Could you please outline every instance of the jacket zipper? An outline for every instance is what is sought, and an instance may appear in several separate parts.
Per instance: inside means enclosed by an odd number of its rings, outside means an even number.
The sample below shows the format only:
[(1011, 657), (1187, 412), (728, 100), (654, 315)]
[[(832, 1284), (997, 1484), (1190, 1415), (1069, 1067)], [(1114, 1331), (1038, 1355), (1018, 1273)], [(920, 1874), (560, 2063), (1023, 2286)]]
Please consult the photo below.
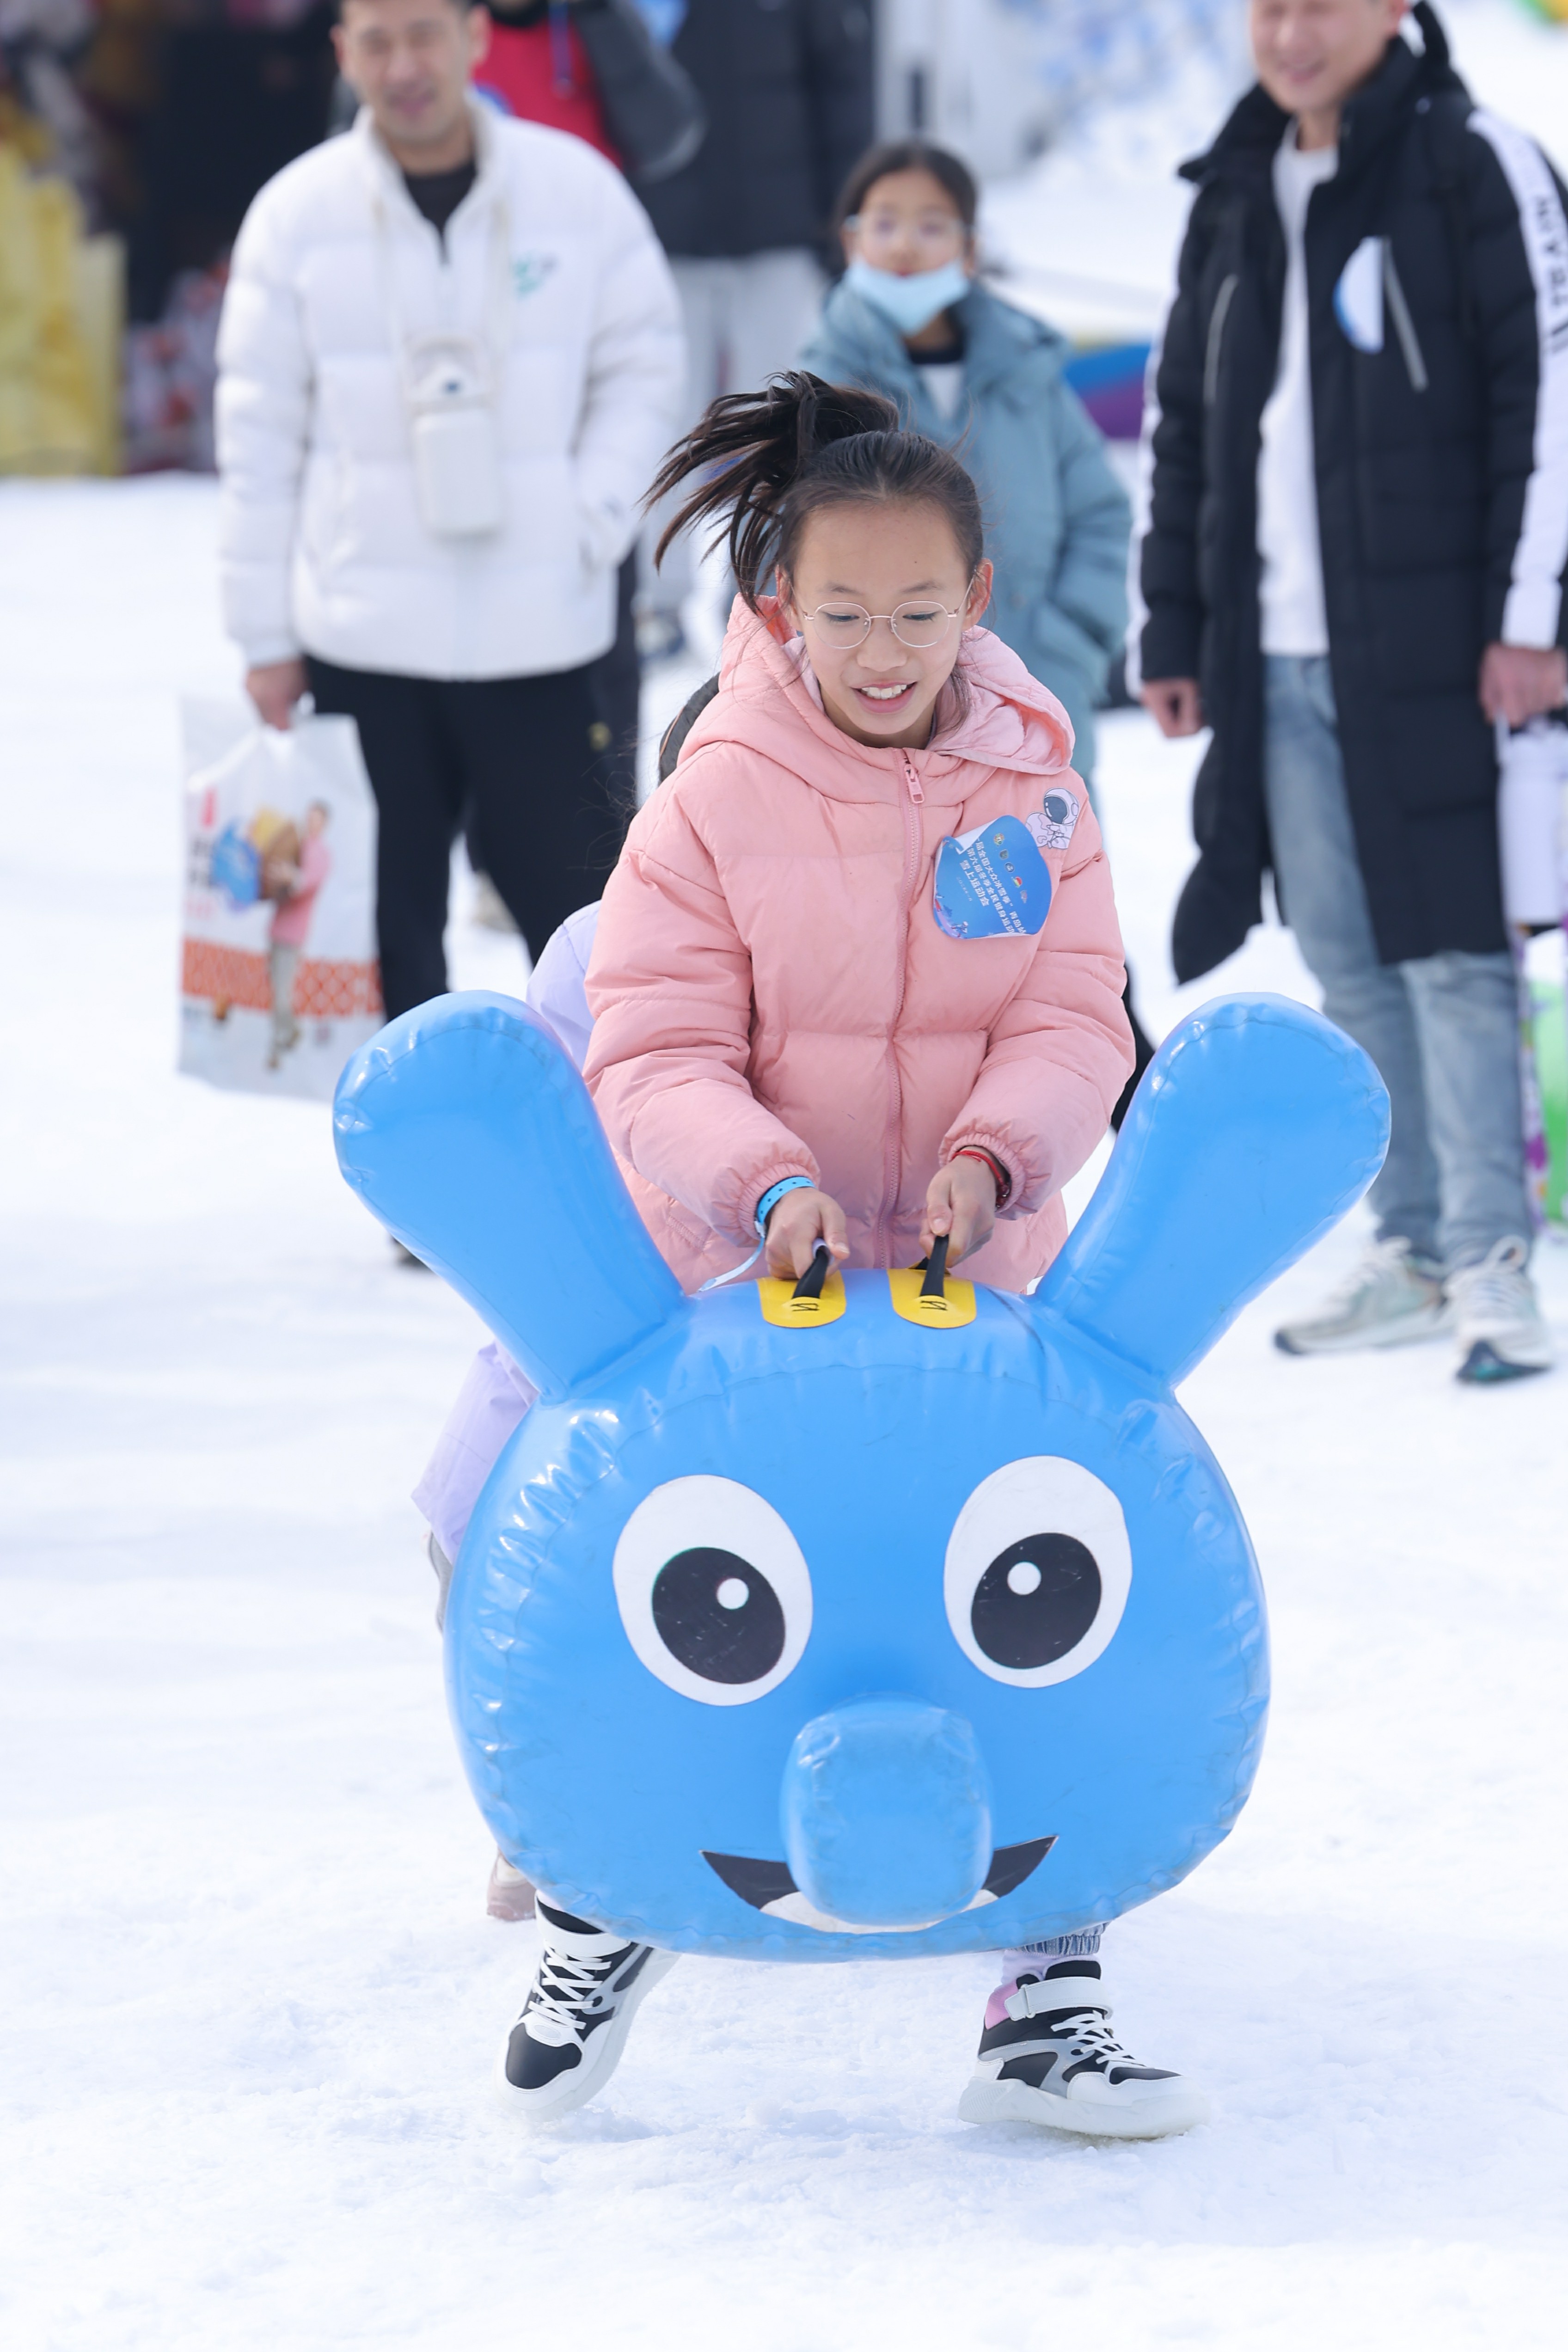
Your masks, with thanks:
[(1217, 396), (1219, 367), (1224, 331), (1228, 310), (1239, 283), (1239, 273), (1231, 272), (1221, 283), (1211, 317), (1207, 340), (1204, 377), (1204, 404), (1212, 408)]
[(925, 799), (920, 778), (907, 753), (900, 753), (906, 794), (900, 803), (904, 837), (904, 858), (899, 902), (899, 979), (889, 1037), (889, 1117), (884, 1148), (884, 1185), (878, 1222), (879, 1257), (891, 1251), (890, 1218), (897, 1200), (901, 1152), (901, 1087), (897, 1058), (896, 1033), (907, 989), (908, 932), (915, 884), (919, 874), (921, 827), (919, 812)]
[(1381, 241), (1385, 303), (1394, 321), (1413, 389), (1420, 394), (1428, 388), (1428, 376), (1420, 345), (1394, 257), (1392, 241), (1385, 236)]

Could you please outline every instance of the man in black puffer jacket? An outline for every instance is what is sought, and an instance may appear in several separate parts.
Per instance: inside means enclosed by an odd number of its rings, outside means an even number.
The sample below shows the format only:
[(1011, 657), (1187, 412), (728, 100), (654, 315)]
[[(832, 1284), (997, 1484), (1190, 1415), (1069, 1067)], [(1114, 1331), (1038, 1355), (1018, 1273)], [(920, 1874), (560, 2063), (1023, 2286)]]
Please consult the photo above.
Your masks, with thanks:
[(1199, 860), (1177, 908), (1173, 951), (1179, 978), (1194, 979), (1234, 951), (1259, 916), (1266, 867), (1332, 1018), (1364, 1045), (1389, 1086), (1394, 1118), (1389, 1160), (1373, 1192), (1378, 1244), (1322, 1314), (1278, 1335), (1291, 1352), (1393, 1343), (1458, 1325), (1461, 1376), (1487, 1381), (1546, 1368), (1552, 1352), (1531, 1285), (1513, 977), (1500, 905), (1494, 719), (1518, 724), (1565, 698), (1563, 569), (1568, 562), (1568, 235), (1561, 185), (1532, 142), (1472, 104), (1426, 0), (1415, 9), (1423, 48), (1402, 37), (1406, 0), (1253, 0), (1250, 28), (1260, 79), (1187, 176), (1198, 184), (1145, 420), (1153, 459), (1134, 633), (1145, 701), (1168, 736), (1215, 729), (1194, 796)]
[[(694, 424), (716, 394), (756, 390), (770, 373), (792, 366), (817, 319), (835, 208), (841, 186), (873, 137), (872, 0), (687, 0), (670, 54), (697, 87), (708, 121), (707, 137), (689, 165), (639, 192), (670, 259), (681, 301), (688, 344), (687, 424)], [(645, 569), (643, 640), (651, 654), (680, 650), (679, 609), (692, 584), (690, 535), (672, 548), (659, 574)], [(668, 512), (665, 509), (644, 541), (649, 550)]]

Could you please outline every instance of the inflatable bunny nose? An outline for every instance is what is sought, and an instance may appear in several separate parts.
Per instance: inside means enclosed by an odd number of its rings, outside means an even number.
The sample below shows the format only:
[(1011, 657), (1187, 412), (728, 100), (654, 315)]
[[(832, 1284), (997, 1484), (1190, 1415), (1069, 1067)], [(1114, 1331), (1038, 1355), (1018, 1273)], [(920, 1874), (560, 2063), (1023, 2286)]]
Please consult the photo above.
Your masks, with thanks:
[(795, 1885), (819, 1912), (854, 1927), (919, 1927), (965, 1909), (981, 1891), (992, 1861), (991, 1804), (986, 1772), (974, 1733), (963, 1717), (902, 1695), (873, 1695), (853, 1701), (808, 1723), (795, 1737), (784, 1775), (780, 1811), (784, 1850)]

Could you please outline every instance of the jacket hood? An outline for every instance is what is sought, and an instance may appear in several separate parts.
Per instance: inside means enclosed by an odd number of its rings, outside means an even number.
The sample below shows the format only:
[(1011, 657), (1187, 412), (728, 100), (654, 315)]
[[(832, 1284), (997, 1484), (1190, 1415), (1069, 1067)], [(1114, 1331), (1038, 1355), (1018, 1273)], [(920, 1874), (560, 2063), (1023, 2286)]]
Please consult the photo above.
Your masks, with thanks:
[(800, 640), (787, 638), (771, 597), (763, 597), (756, 614), (737, 595), (725, 635), (717, 694), (691, 726), (676, 772), (700, 747), (732, 743), (765, 755), (833, 799), (881, 801), (899, 794), (906, 760), (915, 768), (928, 798), (956, 804), (976, 790), (982, 775), (999, 769), (1044, 777), (1063, 773), (1070, 765), (1074, 733), (1064, 708), (996, 635), (981, 627), (965, 632), (960, 659), (966, 692), (962, 699), (944, 689), (933, 740), (914, 751), (862, 745), (836, 727), (821, 709), (804, 674)]
[[(1390, 40), (1380, 66), (1365, 85), (1347, 101), (1342, 110), (1340, 146), (1342, 171), (1357, 170), (1405, 119), (1419, 98), (1452, 94), (1468, 99), (1468, 87), (1452, 66), (1447, 37), (1429, 0), (1417, 0), (1412, 14), (1422, 33), (1424, 47), (1415, 52), (1398, 33)], [(1291, 117), (1257, 83), (1240, 100), (1208, 151), (1179, 166), (1179, 175), (1196, 184), (1256, 168), (1277, 150)]]
[[(965, 378), (976, 394), (1026, 366), (1038, 383), (1041, 373), (1057, 374), (1071, 355), (1072, 345), (1057, 329), (1005, 302), (975, 280), (953, 310), (963, 330)], [(919, 371), (896, 327), (842, 278), (826, 295), (818, 332), (837, 344), (850, 368), (879, 383), (895, 379), (913, 388)]]

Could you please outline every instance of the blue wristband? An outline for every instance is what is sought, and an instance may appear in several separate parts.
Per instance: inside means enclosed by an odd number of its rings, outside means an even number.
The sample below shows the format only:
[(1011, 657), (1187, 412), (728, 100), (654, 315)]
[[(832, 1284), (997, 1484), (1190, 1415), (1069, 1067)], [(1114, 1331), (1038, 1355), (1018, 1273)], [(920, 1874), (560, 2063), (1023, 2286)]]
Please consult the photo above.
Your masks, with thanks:
[(795, 1176), (783, 1180), (771, 1188), (760, 1198), (755, 1213), (755, 1228), (759, 1234), (765, 1237), (768, 1218), (780, 1199), (789, 1192), (804, 1187), (810, 1188), (813, 1180), (801, 1176)]
[(722, 1274), (712, 1276), (700, 1286), (705, 1292), (724, 1286), (748, 1273), (763, 1255), (768, 1216), (780, 1198), (789, 1191), (812, 1184), (812, 1180), (800, 1175), (782, 1181), (768, 1190), (759, 1201), (755, 1215), (755, 1228), (760, 1237), (757, 1247), (742, 1264)]

